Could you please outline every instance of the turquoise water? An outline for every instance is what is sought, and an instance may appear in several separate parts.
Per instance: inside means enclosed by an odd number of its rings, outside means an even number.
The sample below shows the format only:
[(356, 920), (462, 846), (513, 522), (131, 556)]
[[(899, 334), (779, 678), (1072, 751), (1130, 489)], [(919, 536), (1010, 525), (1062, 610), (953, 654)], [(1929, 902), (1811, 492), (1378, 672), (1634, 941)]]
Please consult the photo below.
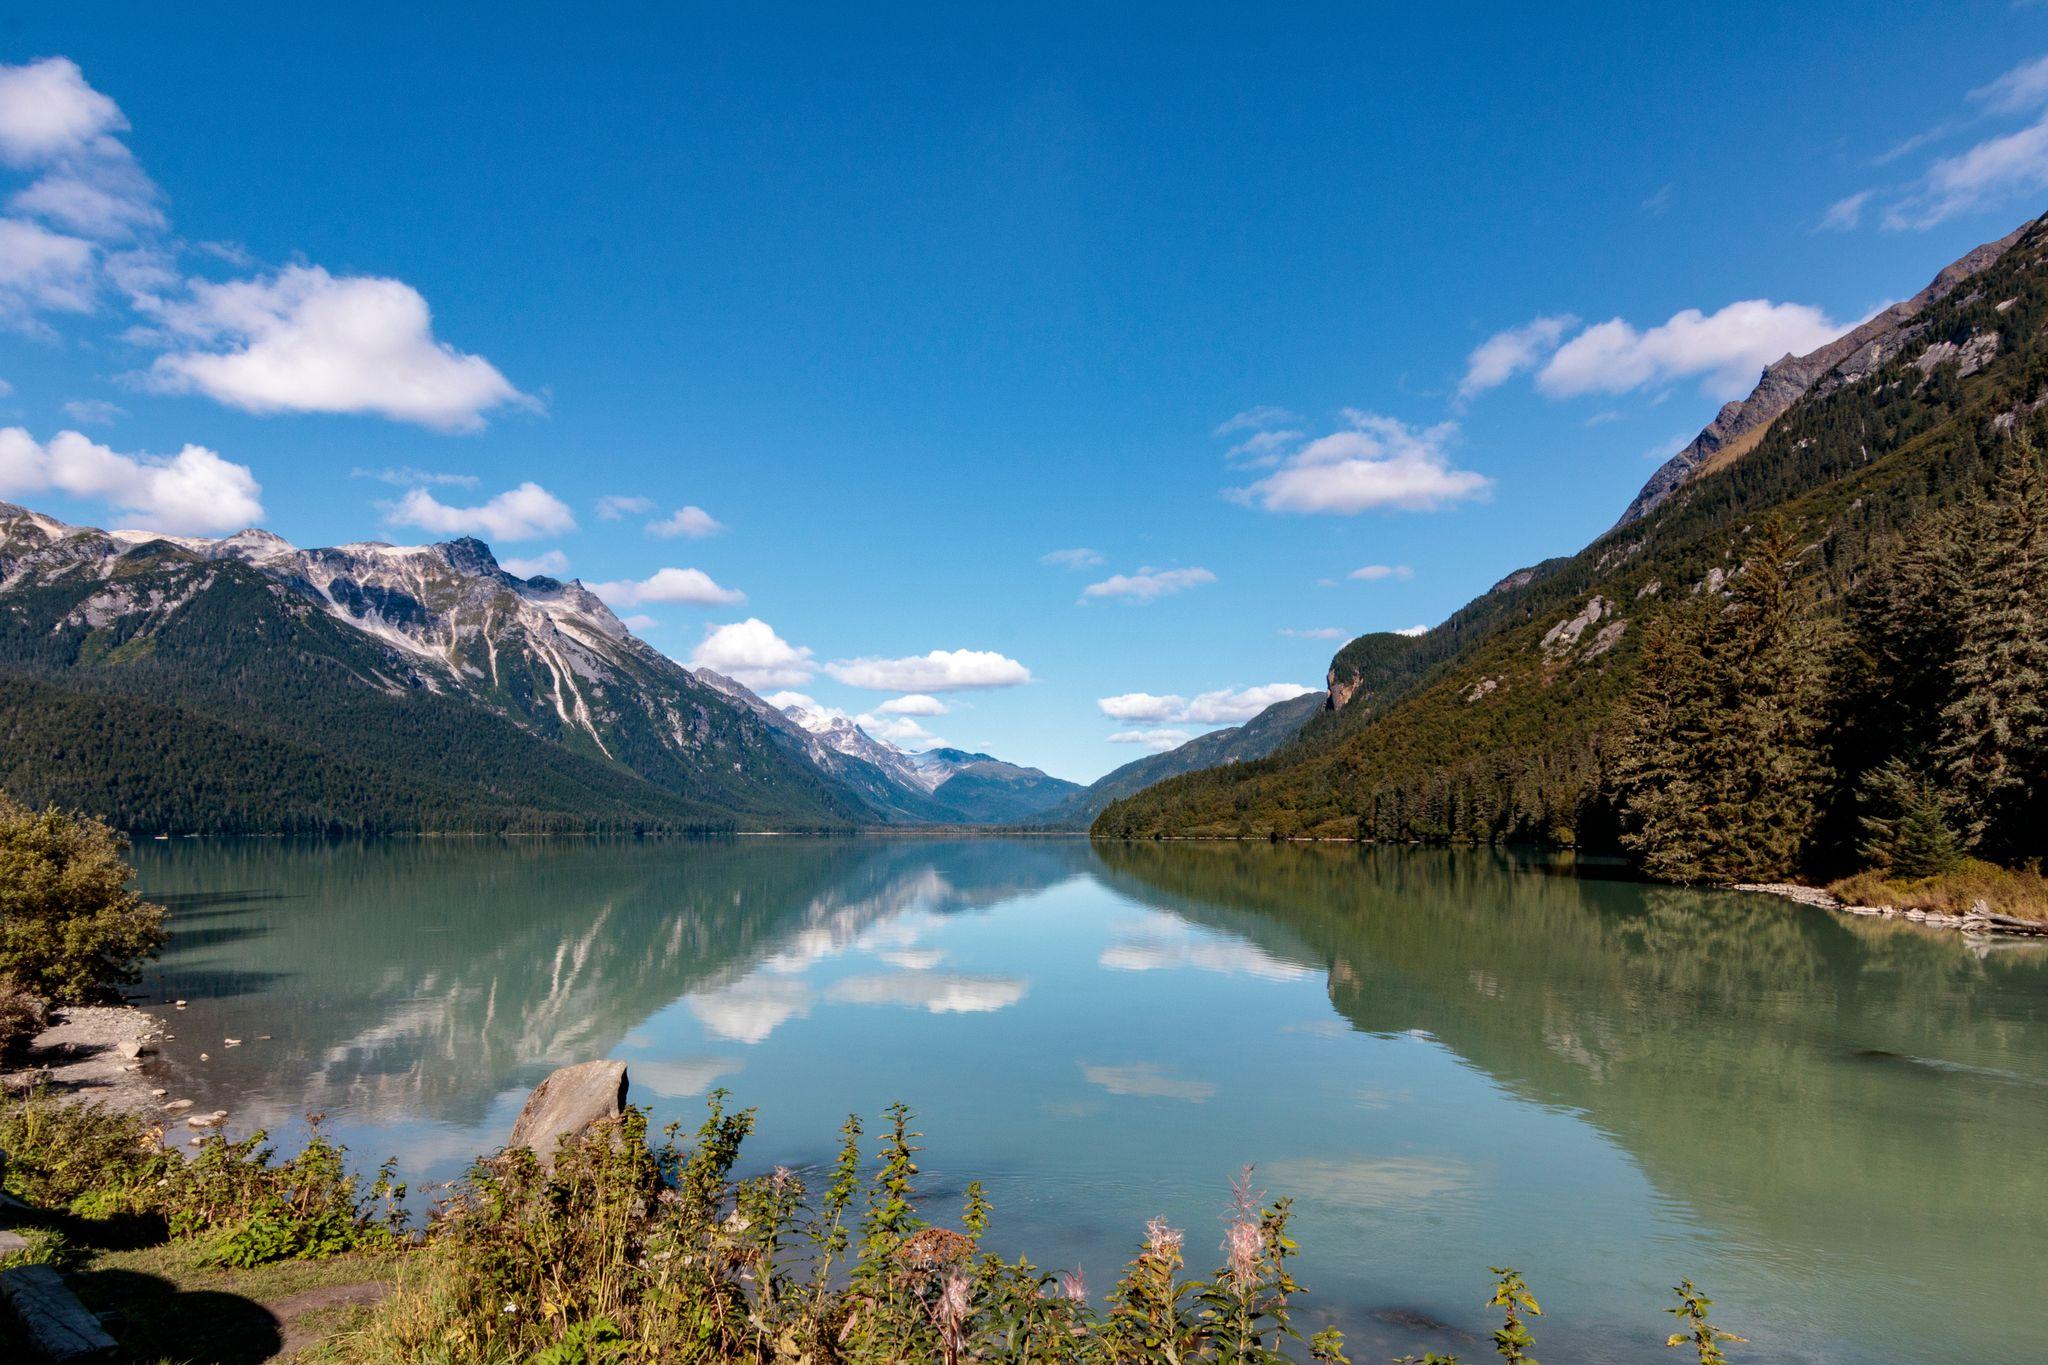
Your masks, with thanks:
[(997, 1207), (993, 1242), (1106, 1287), (1156, 1213), (1183, 1227), (1198, 1258), (1220, 1238), (1230, 1178), (1249, 1162), (1261, 1189), (1297, 1197), (1307, 1319), (1344, 1325), (1361, 1362), (1426, 1348), (1485, 1355), (1487, 1266), (1519, 1265), (1545, 1305), (1537, 1354), (1554, 1360), (1662, 1361), (1669, 1286), (1689, 1275), (1718, 1299), (1717, 1320), (1757, 1341), (1740, 1360), (2030, 1360), (2041, 1354), (2040, 1241), (2048, 1225), (2048, 956), (2029, 946), (1980, 947), (1908, 926), (1843, 920), (1759, 897), (1651, 888), (1495, 852), (1212, 845), (1095, 847), (1078, 840), (770, 840), (679, 844), (409, 842), (362, 846), (154, 843), (136, 850), (144, 890), (173, 907), (173, 944), (143, 988), (176, 1032), (163, 1061), (173, 1092), (284, 1136), (318, 1110), (360, 1157), (397, 1156), (413, 1181), (445, 1180), (501, 1141), (527, 1089), (556, 1065), (602, 1055), (626, 1059), (636, 1101), (691, 1121), (713, 1085), (761, 1111), (748, 1165), (822, 1163), (845, 1114), (909, 1101), (927, 1138), (927, 1189), (947, 1216), (967, 1179), (983, 1178)]

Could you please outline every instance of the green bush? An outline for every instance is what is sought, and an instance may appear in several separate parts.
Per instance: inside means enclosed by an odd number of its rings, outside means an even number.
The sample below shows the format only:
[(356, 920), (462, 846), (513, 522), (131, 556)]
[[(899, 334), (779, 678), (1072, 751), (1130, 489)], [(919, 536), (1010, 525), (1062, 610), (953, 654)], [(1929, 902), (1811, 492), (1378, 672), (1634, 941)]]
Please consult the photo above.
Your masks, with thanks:
[(96, 1223), (137, 1217), (171, 1238), (212, 1238), (211, 1260), (240, 1269), (282, 1259), (312, 1259), (393, 1245), (405, 1234), (404, 1187), (394, 1182), (388, 1161), (367, 1184), (348, 1168), (346, 1150), (322, 1135), (316, 1117), (311, 1138), (298, 1154), (279, 1164), (262, 1131), (236, 1142), (211, 1134), (188, 1161), (162, 1147), (162, 1131), (134, 1115), (62, 1100), (39, 1090), (0, 1099), (0, 1150), (6, 1151), (5, 1192), (38, 1209)]
[(56, 810), (32, 811), (0, 793), (0, 992), (21, 992), (60, 1005), (109, 999), (116, 987), (136, 981), (140, 962), (159, 951), (164, 941), (163, 908), (146, 902), (128, 886), (134, 871), (124, 860), (128, 845), (124, 837), (97, 819)]

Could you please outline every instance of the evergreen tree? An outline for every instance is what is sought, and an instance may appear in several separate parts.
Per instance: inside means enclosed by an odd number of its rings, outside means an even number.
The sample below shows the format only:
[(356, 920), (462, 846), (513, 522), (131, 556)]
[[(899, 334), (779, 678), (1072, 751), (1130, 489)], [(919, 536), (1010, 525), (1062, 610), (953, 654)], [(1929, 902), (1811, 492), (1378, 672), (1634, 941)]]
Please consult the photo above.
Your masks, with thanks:
[(1761, 529), (1724, 609), (1713, 595), (1677, 610), (1649, 648), (1641, 691), (1633, 710), (1617, 768), (1616, 787), (1631, 820), (1624, 838), (1652, 877), (1687, 882), (1787, 876), (1800, 864), (1831, 774), (1821, 745), (1824, 673), (1821, 640), (1797, 612), (1792, 581), (1798, 553), (1781, 527), (1774, 522)]
[(1962, 849), (1947, 821), (1940, 796), (1919, 779), (1903, 760), (1892, 758), (1866, 774), (1860, 787), (1861, 825), (1865, 837), (1857, 850), (1871, 866), (1906, 878), (1931, 877), (1953, 871), (1962, 861)]
[(2048, 843), (2048, 495), (2040, 459), (2031, 442), (2017, 435), (1996, 477), (1992, 498), (1975, 515), (1968, 551), (1969, 570), (1959, 601), (1959, 632), (1953, 672), (1953, 697), (1942, 711), (1937, 760), (1949, 784), (1958, 824), (1967, 841), (1994, 856), (2038, 857)]
[(1706, 792), (1693, 759), (1706, 742), (1712, 714), (1702, 645), (1711, 635), (1720, 604), (1710, 597), (1675, 610), (1652, 627), (1645, 641), (1643, 670), (1629, 728), (1618, 753), (1616, 785), (1630, 817), (1623, 843), (1640, 856), (1646, 874), (1662, 880), (1691, 883), (1705, 878), (1702, 857), (1709, 840)]

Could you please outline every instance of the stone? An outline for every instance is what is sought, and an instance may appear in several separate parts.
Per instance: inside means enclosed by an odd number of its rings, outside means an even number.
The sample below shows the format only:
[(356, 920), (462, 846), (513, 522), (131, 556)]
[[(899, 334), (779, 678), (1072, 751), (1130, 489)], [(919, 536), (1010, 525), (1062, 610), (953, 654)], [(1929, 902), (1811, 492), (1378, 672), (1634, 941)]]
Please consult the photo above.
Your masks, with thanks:
[(592, 1124), (616, 1118), (624, 1106), (628, 1085), (625, 1063), (612, 1060), (597, 1060), (563, 1067), (550, 1074), (530, 1094), (512, 1128), (507, 1147), (530, 1147), (544, 1168), (551, 1168), (558, 1143), (565, 1136), (581, 1132)]
[(139, 1058), (151, 1050), (144, 1040), (138, 1038), (122, 1039), (116, 1046), (117, 1054), (126, 1059), (134, 1060)]

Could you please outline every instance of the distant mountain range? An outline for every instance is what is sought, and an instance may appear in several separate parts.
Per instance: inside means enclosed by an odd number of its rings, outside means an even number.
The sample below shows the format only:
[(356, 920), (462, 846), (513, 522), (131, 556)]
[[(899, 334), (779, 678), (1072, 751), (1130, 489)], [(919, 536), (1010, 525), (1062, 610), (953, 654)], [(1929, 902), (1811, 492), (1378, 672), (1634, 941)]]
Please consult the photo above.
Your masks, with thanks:
[(637, 638), (581, 583), (512, 576), (473, 538), (407, 548), (369, 542), (305, 551), (259, 529), (216, 540), (73, 527), (25, 508), (0, 502), (0, 787), (32, 802), (54, 801), (102, 813), (137, 832), (364, 833), (840, 829), (875, 823), (1011, 823), (1029, 819), (1081, 790), (1041, 772), (951, 749), (908, 755), (839, 720), (781, 713), (727, 678), (695, 674)]
[(1418, 639), (1377, 633), (1347, 643), (1330, 666), (1331, 708), (1271, 756), (1164, 777), (1110, 803), (1092, 826), (1098, 835), (1517, 839), (1535, 842), (1612, 844), (1617, 815), (1607, 794), (1608, 757), (1637, 688), (1645, 628), (1682, 603), (1727, 591), (1758, 528), (1775, 519), (1803, 547), (1800, 610), (1816, 619), (1840, 617), (1850, 596), (1895, 574), (1897, 557), (1943, 515), (1992, 496), (1993, 471), (2015, 429), (2048, 430), (2048, 222), (2040, 219), (1962, 256), (1913, 296), (1806, 356), (1786, 356), (1767, 367), (1749, 397), (1726, 405), (1704, 431), (1651, 477), (1614, 527), (1580, 552), (1514, 571)]
[(1076, 784), (982, 754), (944, 747), (913, 753), (872, 737), (850, 718), (799, 704), (779, 709), (737, 681), (702, 668), (695, 675), (762, 719), (791, 750), (854, 796), (878, 822), (898, 824), (1028, 824), (1083, 790)]

